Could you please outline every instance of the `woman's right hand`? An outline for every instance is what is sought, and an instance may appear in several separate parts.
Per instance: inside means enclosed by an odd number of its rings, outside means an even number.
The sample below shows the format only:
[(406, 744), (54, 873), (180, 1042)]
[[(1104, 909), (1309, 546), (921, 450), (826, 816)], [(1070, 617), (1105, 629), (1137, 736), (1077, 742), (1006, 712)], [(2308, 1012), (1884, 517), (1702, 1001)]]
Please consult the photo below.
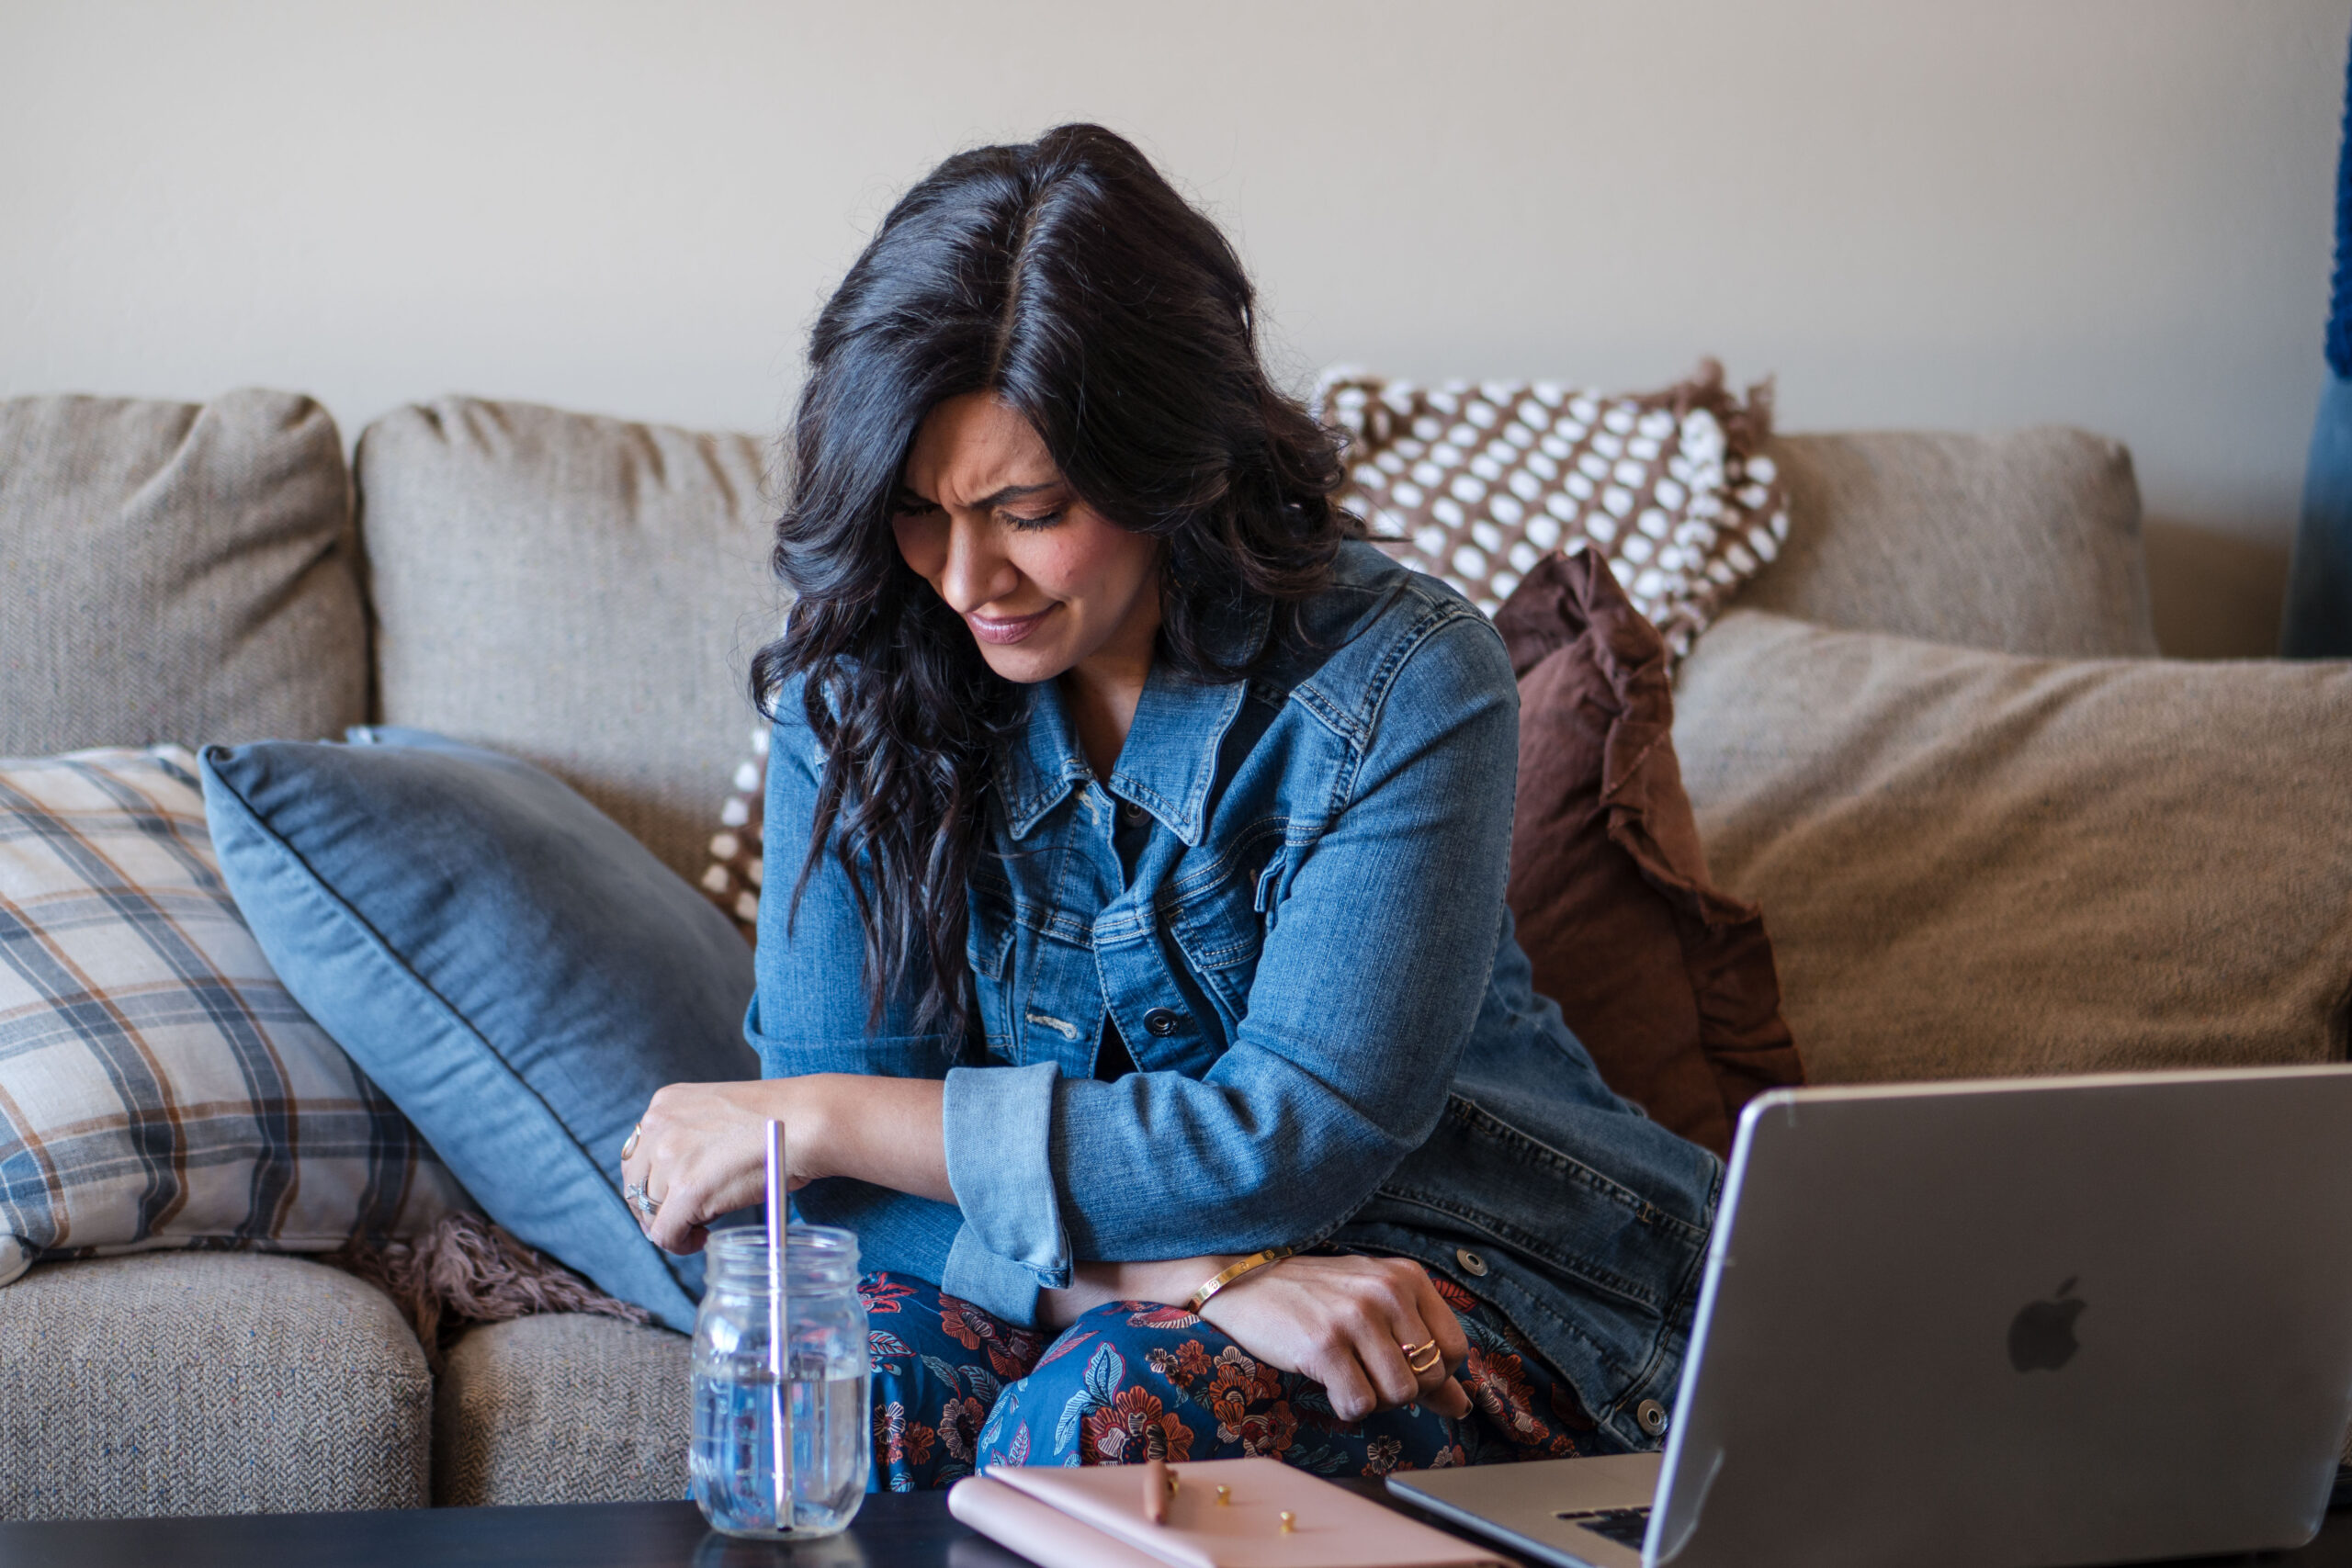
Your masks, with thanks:
[[(1422, 1266), (1408, 1259), (1355, 1256), (1295, 1256), (1255, 1269), (1218, 1291), (1199, 1314), (1252, 1356), (1277, 1368), (1311, 1377), (1326, 1389), (1334, 1412), (1342, 1421), (1356, 1422), (1378, 1410), (1419, 1403), (1442, 1416), (1461, 1419), (1472, 1410), (1467, 1393), (1453, 1375), (1465, 1362), (1469, 1346), (1458, 1320), (1437, 1292)], [(1441, 1357), (1417, 1374), (1408, 1364), (1407, 1348), (1433, 1341)]]

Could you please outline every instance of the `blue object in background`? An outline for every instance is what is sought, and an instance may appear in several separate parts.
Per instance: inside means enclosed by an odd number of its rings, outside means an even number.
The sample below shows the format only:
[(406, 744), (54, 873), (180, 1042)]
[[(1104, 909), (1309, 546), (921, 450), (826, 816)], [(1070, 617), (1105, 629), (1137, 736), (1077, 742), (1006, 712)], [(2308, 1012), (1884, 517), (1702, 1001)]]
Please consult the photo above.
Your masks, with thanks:
[(2338, 372), (2323, 393), (2311, 445), (2300, 524), (2292, 552), (2281, 645), (2282, 655), (2291, 658), (2352, 658), (2352, 378)]
[(618, 1149), (653, 1092), (667, 1082), (755, 1079), (760, 1066), (741, 1028), (754, 985), (752, 952), (729, 919), (624, 830), (553, 776), (521, 761), (423, 732), (377, 728), (351, 731), (352, 744), (278, 742), (207, 748), (201, 760), (208, 816), (227, 885), (286, 987), (401, 1109), (488, 1214), (519, 1237), (680, 1332), (691, 1332), (702, 1284), (702, 1258), (665, 1256), (646, 1238), (618, 1192)]
[(2336, 195), (2336, 246), (2326, 351), (2333, 379), (2323, 395), (2311, 444), (2302, 508), (2290, 568), (2280, 652), (2289, 657), (2352, 657), (2352, 62), (2348, 62), (2346, 114)]

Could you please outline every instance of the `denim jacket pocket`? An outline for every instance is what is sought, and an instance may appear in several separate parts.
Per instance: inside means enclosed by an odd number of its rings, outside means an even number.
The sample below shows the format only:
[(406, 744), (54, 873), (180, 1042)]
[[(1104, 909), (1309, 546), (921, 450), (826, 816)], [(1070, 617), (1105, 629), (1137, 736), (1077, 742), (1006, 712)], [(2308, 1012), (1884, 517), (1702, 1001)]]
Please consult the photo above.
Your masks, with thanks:
[(1239, 874), (1174, 907), (1166, 917), (1168, 928), (1194, 977), (1221, 1014), (1225, 1032), (1229, 1039), (1248, 1011), (1248, 998), (1262, 947), (1263, 929), (1251, 904), (1254, 881)]

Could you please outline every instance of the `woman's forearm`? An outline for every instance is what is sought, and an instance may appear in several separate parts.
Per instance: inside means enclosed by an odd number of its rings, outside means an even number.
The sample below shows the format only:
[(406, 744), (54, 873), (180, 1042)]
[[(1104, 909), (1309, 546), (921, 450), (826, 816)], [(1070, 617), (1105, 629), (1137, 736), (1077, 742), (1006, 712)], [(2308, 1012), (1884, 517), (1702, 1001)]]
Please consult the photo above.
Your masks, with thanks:
[[(948, 1183), (948, 1141), (940, 1121), (946, 1086), (936, 1079), (895, 1079), (829, 1072), (802, 1079), (775, 1079), (814, 1121), (810, 1167), (795, 1157), (792, 1165), (812, 1176), (842, 1176), (952, 1204), (956, 1196)], [(1084, 1262), (1070, 1272), (1070, 1287), (1045, 1292), (1039, 1318), (1060, 1329), (1103, 1303), (1129, 1300), (1182, 1303), (1236, 1258), (1204, 1256), (1151, 1262)]]
[[(845, 1177), (950, 1203), (956, 1201), (948, 1180), (943, 1126), (944, 1084), (942, 1080), (829, 1074), (776, 1081), (804, 1116), (812, 1117), (816, 1146), (808, 1150), (808, 1165), (796, 1152), (795, 1169), (805, 1174)], [(1044, 1292), (1040, 1318), (1057, 1328), (1097, 1306), (1122, 1300), (1182, 1303), (1204, 1282), (1236, 1259), (1235, 1256), (1207, 1255), (1166, 1260), (1081, 1263), (1074, 1267), (1070, 1287)]]
[[(656, 1095), (641, 1125), (647, 1136), (624, 1167), (624, 1179), (645, 1182), (663, 1208), (646, 1226), (658, 1244), (675, 1251), (700, 1246), (700, 1226), (709, 1216), (757, 1201), (762, 1179), (761, 1127), (769, 1117), (785, 1122), (794, 1185), (823, 1178), (845, 1178), (951, 1204), (957, 1202), (948, 1179), (943, 1125), (944, 1085), (939, 1079), (831, 1073), (726, 1084), (669, 1086)], [(1046, 1292), (1040, 1314), (1056, 1328), (1106, 1303), (1128, 1299), (1180, 1303), (1234, 1258), (1204, 1256), (1153, 1262), (1087, 1263), (1076, 1267), (1070, 1287)]]
[(785, 1123), (792, 1187), (828, 1176), (848, 1177), (917, 1196), (955, 1202), (946, 1170), (942, 1127), (943, 1087), (937, 1080), (818, 1073), (796, 1077), (667, 1085), (655, 1093), (622, 1152), (622, 1178), (647, 1200), (632, 1201), (650, 1239), (667, 1250), (686, 1253), (703, 1246), (705, 1225), (718, 1215), (761, 1201), (764, 1181), (765, 1122), (772, 1119)]
[[(812, 1121), (808, 1166), (796, 1155), (795, 1167), (811, 1175), (841, 1176), (947, 1202), (956, 1201), (947, 1176), (943, 1127), (944, 1084), (939, 1080), (831, 1074), (777, 1081), (799, 1112)], [(1062, 1327), (1093, 1307), (1122, 1299), (1179, 1303), (1233, 1260), (1229, 1256), (1205, 1256), (1154, 1262), (1088, 1263), (1076, 1267), (1069, 1288), (1044, 1292), (1040, 1318), (1053, 1327)]]
[(811, 1146), (792, 1150), (796, 1175), (844, 1177), (951, 1204), (956, 1201), (948, 1179), (943, 1124), (944, 1083), (937, 1079), (825, 1074), (774, 1081), (785, 1104), (807, 1120)]

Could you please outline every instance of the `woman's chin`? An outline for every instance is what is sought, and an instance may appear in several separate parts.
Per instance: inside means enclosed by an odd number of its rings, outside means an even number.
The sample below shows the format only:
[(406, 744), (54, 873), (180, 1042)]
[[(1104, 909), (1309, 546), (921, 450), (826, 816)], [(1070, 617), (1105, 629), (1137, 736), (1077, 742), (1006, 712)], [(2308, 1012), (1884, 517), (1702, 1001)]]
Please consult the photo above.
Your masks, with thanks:
[(1067, 671), (1073, 662), (1059, 647), (1035, 647), (1028, 644), (991, 645), (984, 643), (979, 646), (986, 664), (1000, 677), (1013, 683), (1029, 684), (1050, 680)]

